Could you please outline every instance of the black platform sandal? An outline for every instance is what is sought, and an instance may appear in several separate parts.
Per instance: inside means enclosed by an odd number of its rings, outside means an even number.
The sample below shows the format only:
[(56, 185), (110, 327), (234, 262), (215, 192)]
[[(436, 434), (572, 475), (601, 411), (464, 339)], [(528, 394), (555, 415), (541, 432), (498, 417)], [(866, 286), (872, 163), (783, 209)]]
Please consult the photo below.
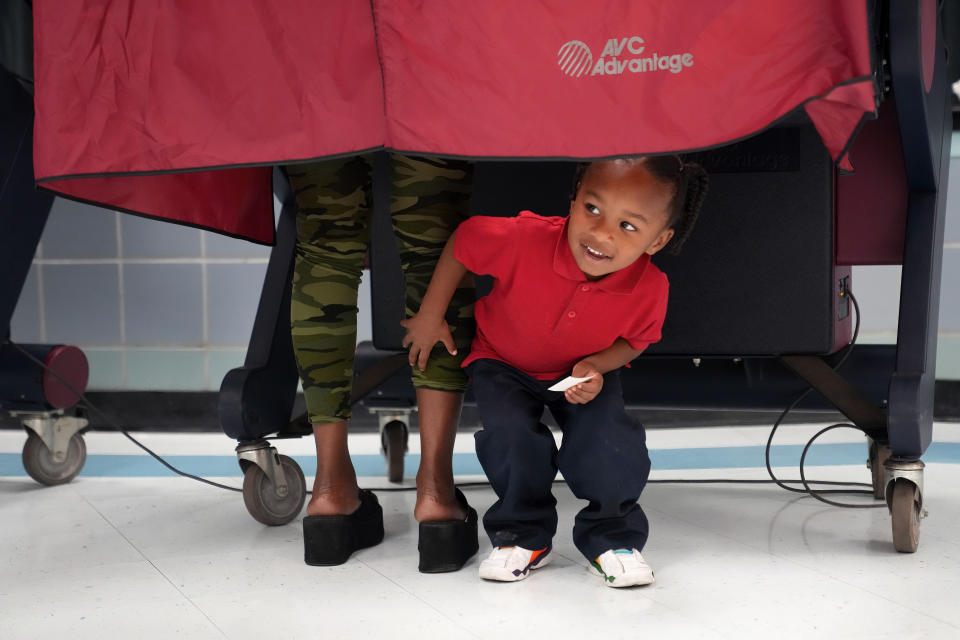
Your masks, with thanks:
[(324, 566), (339, 565), (345, 563), (352, 553), (360, 549), (376, 545), (381, 542), (384, 536), (383, 521), (383, 512), (375, 495), (370, 490), (360, 490), (359, 495), (361, 504), (356, 511), (347, 515), (332, 515), (306, 516), (303, 520), (304, 551), (305, 563), (312, 566)]
[(428, 521), (419, 523), (419, 571), (423, 573), (437, 573), (458, 571), (478, 550), (478, 518), (476, 510), (469, 506), (465, 497), (459, 489), (455, 489), (455, 497), (467, 513), (467, 517), (463, 520)]

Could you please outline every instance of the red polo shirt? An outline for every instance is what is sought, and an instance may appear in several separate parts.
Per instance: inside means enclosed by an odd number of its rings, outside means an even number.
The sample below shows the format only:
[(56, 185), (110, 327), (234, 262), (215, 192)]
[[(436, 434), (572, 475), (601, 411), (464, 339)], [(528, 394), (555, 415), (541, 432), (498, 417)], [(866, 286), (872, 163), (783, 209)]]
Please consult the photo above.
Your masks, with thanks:
[(477, 301), (475, 309), (477, 331), (464, 366), (477, 359), (488, 358), (502, 361), (540, 380), (551, 380), (569, 374), (574, 364), (585, 357), (609, 347), (619, 337), (626, 339), (634, 349), (641, 350), (659, 340), (667, 306), (668, 284), (666, 276), (644, 255), (628, 267), (591, 282), (576, 264), (566, 237), (566, 217), (542, 217), (526, 211), (510, 218), (475, 216), (462, 223), (456, 231), (454, 255), (472, 273), (493, 275), (495, 282), (491, 293)]

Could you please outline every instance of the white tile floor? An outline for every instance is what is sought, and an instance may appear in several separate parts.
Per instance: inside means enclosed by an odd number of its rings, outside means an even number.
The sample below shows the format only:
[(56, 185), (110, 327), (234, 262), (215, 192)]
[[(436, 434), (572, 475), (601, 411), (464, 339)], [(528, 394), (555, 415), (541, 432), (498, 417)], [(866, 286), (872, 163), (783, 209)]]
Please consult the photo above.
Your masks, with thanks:
[[(299, 519), (283, 527), (265, 528), (249, 518), (240, 496), (180, 478), (101, 478), (82, 475), (69, 485), (44, 489), (25, 476), (0, 477), (0, 638), (343, 638), (718, 638), (960, 638), (960, 464), (935, 462), (927, 464), (925, 502), (931, 516), (923, 522), (919, 552), (911, 555), (894, 553), (886, 509), (838, 509), (770, 486), (650, 484), (641, 501), (651, 520), (651, 539), (644, 553), (656, 572), (656, 585), (628, 590), (610, 590), (588, 572), (569, 535), (578, 501), (559, 485), (560, 523), (554, 563), (515, 584), (484, 583), (476, 577), (477, 559), (455, 574), (419, 575), (412, 493), (379, 493), (385, 512), (386, 541), (336, 568), (304, 566)], [(650, 448), (762, 445), (765, 428), (650, 431)], [(220, 435), (145, 434), (143, 439), (164, 454), (201, 453), (230, 454), (231, 442)], [(654, 471), (653, 478), (680, 477), (763, 478), (762, 468)], [(809, 477), (869, 481), (865, 467), (852, 465), (811, 467)], [(114, 434), (89, 433), (86, 438), (90, 454), (131, 452)], [(481, 513), (495, 500), (490, 489), (469, 488), (465, 495)], [(0, 452), (20, 452), (22, 432), (0, 432)], [(937, 424), (936, 441), (960, 442), (960, 424)], [(351, 438), (353, 453), (376, 453), (375, 435)], [(789, 427), (780, 442), (803, 442), (816, 428)], [(309, 453), (309, 441), (283, 442), (281, 452)], [(833, 435), (833, 442), (859, 442), (863, 439), (854, 433)], [(457, 450), (470, 452), (472, 437), (461, 435)], [(364, 486), (387, 486), (381, 477), (361, 479)], [(489, 543), (481, 537), (481, 555), (489, 552)], [(783, 475), (795, 477), (795, 470), (779, 469)]]

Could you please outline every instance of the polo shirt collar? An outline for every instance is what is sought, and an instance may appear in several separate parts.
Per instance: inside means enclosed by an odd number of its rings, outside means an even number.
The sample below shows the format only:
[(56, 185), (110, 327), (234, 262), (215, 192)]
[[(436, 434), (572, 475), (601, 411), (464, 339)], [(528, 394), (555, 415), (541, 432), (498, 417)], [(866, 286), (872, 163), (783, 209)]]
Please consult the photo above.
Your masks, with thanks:
[[(616, 272), (609, 274), (594, 282), (600, 289), (611, 293), (626, 294), (631, 294), (639, 284), (642, 276), (650, 260), (649, 254), (644, 254), (629, 266)], [(570, 249), (567, 237), (568, 219), (561, 228), (555, 246), (553, 261), (553, 268), (556, 273), (564, 278), (578, 282), (588, 281), (585, 273), (578, 267)]]

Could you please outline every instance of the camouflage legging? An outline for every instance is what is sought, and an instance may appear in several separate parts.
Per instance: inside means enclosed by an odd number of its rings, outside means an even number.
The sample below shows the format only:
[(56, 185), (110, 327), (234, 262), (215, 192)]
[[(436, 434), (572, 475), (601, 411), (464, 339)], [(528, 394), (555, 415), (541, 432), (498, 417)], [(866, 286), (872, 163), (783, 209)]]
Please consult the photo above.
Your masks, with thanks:
[[(297, 245), (291, 309), (292, 338), (310, 420), (314, 424), (338, 422), (351, 416), (350, 398), (356, 340), (357, 293), (370, 233), (372, 155), (363, 155), (308, 164), (285, 167), (297, 202)], [(473, 166), (468, 162), (392, 155), (391, 213), (406, 285), (406, 312), (408, 317), (418, 310), (437, 260), (448, 238), (468, 213)], [(474, 331), (473, 311), (474, 289), (459, 288), (446, 314), (459, 354), (451, 357), (442, 347), (435, 348), (425, 372), (413, 368), (413, 384), (418, 387), (454, 391), (464, 391), (468, 380), (459, 365), (467, 354)]]

